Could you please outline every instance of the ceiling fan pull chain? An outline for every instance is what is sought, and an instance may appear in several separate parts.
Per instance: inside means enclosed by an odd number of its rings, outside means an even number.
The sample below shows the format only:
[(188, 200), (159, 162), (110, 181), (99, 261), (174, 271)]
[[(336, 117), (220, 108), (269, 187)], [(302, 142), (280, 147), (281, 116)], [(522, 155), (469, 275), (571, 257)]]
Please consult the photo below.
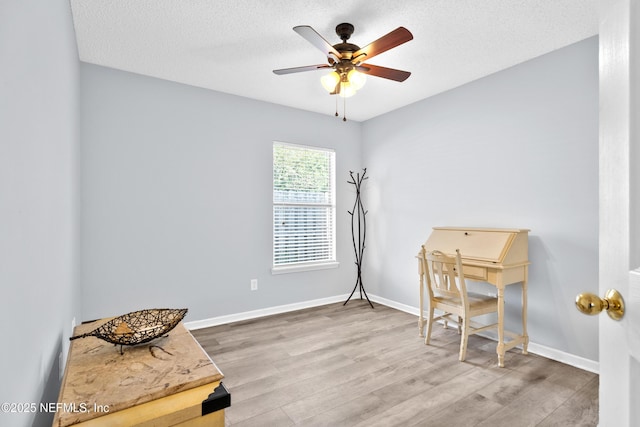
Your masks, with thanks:
[(338, 117), (339, 116), (338, 111), (338, 98), (339, 97), (335, 96), (335, 107), (336, 111), (335, 113), (335, 117)]
[(343, 122), (346, 122), (346, 98), (347, 97), (343, 98)]

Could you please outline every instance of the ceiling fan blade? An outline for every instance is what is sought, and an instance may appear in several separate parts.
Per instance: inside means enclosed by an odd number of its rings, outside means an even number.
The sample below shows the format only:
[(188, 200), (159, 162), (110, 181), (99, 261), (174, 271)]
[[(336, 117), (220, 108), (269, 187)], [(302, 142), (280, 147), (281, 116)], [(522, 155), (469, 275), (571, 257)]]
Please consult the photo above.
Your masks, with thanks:
[(378, 66), (367, 63), (356, 67), (357, 70), (368, 75), (379, 77), (396, 81), (401, 82), (405, 81), (411, 74), (410, 72), (406, 71)]
[(292, 29), (304, 38), (317, 48), (323, 52), (327, 57), (333, 57), (338, 60), (342, 58), (342, 55), (328, 42), (318, 33), (310, 26), (297, 26)]
[(289, 68), (273, 70), (273, 73), (280, 75), (295, 73), (301, 72), (310, 71), (321, 69), (332, 68), (332, 67), (326, 64), (317, 64), (319, 65), (314, 65), (298, 67)]
[(404, 27), (398, 27), (398, 28), (385, 35), (355, 52), (352, 57), (358, 60), (358, 57), (364, 54), (358, 62), (363, 62), (372, 58), (375, 56), (400, 45), (413, 39), (412, 33)]

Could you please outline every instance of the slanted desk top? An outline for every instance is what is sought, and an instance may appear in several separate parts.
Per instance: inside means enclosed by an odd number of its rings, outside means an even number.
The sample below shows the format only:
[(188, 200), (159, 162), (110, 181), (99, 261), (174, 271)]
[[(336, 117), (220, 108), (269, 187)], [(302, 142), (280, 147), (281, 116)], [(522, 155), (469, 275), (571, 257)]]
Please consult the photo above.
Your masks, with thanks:
[[(453, 256), (459, 248), (462, 257), (463, 265), (485, 267), (493, 269), (501, 269), (529, 264), (528, 255), (528, 229), (473, 228), (451, 227), (435, 227), (424, 245), (427, 251), (438, 250)], [(480, 277), (479, 280), (487, 280), (487, 277)]]
[[(72, 341), (59, 398), (59, 404), (68, 405), (57, 411), (54, 420), (54, 426), (67, 426), (87, 421), (94, 422), (104, 418), (107, 425), (119, 425), (105, 419), (135, 409), (136, 423), (140, 421), (141, 405), (146, 405), (157, 419), (158, 406), (152, 407), (153, 403), (165, 398), (163, 407), (173, 406), (171, 417), (176, 418), (174, 411), (189, 412), (201, 416), (200, 405), (219, 383), (223, 375), (185, 327), (181, 323), (166, 336), (144, 344), (132, 347), (124, 346), (122, 356), (119, 347), (94, 337), (89, 337)], [(170, 405), (166, 404), (168, 398), (197, 392), (191, 401), (196, 402), (188, 411), (184, 408), (184, 403), (176, 404), (175, 399)], [(108, 319), (80, 325), (75, 328), (74, 334), (78, 335), (92, 330)]]

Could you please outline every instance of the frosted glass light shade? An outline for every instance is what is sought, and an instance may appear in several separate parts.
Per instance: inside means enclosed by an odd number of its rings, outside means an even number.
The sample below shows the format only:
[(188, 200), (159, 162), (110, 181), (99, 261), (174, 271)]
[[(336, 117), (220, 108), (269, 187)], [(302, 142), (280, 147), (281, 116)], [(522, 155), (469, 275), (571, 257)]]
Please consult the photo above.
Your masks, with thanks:
[(335, 90), (336, 86), (340, 81), (340, 76), (335, 71), (323, 76), (321, 79), (321, 83), (325, 89), (329, 92), (333, 92)]
[(356, 93), (356, 91), (352, 84), (349, 82), (342, 82), (340, 87), (340, 91), (339, 96), (344, 98), (348, 98), (352, 96)]
[(366, 82), (366, 75), (354, 69), (347, 74), (348, 81), (350, 82), (354, 90), (358, 90), (363, 87)]

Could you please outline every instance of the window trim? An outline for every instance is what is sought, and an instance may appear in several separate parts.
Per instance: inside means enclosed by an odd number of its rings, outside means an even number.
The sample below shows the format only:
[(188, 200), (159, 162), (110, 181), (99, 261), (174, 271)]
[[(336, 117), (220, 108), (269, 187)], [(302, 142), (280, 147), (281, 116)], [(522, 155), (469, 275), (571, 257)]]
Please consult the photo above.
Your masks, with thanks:
[[(337, 260), (337, 237), (336, 233), (337, 223), (337, 218), (336, 214), (337, 210), (337, 190), (335, 156), (335, 150), (331, 148), (291, 143), (279, 141), (273, 141), (272, 146), (272, 153), (275, 146), (279, 146), (290, 147), (298, 149), (305, 149), (333, 153), (333, 172), (330, 178), (332, 182), (333, 192), (332, 197), (334, 202), (330, 204), (296, 203), (274, 203), (272, 198), (272, 234), (271, 245), (272, 253), (271, 260), (272, 266), (271, 271), (273, 275), (338, 268), (340, 263)], [(302, 262), (279, 265), (274, 265), (274, 255), (275, 231), (273, 227), (273, 209), (276, 205), (305, 206), (332, 208), (334, 210), (333, 215), (333, 228), (332, 232), (333, 240), (333, 260), (328, 260)], [(272, 155), (272, 175), (273, 173), (274, 159)], [(273, 175), (272, 177), (272, 194), (273, 192)]]
[(284, 266), (273, 266), (271, 269), (272, 274), (275, 275), (291, 273), (309, 271), (322, 270), (329, 269), (338, 268), (340, 264), (338, 261), (328, 261), (324, 262), (316, 261), (311, 262), (292, 264)]

